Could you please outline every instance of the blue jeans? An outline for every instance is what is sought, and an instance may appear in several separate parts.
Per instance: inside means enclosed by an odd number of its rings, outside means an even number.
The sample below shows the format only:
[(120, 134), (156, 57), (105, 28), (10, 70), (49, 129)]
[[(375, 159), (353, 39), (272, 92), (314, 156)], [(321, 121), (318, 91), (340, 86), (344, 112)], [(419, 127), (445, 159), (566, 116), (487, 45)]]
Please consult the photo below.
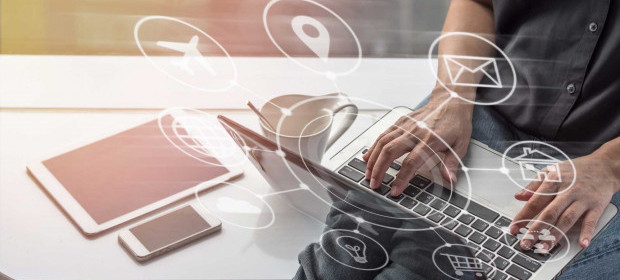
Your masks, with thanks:
[[(607, 279), (620, 279), (620, 219), (616, 216), (609, 225), (591, 244), (570, 266), (558, 279), (564, 280)], [(475, 106), (472, 121), (473, 125), (472, 138), (484, 143), (496, 151), (503, 152), (514, 142), (526, 140), (537, 140), (536, 137), (527, 134), (520, 131), (495, 112), (492, 108), (483, 106)], [(620, 208), (620, 193), (616, 193), (612, 198), (611, 202)], [(419, 108), (428, 103), (428, 98), (415, 108)]]

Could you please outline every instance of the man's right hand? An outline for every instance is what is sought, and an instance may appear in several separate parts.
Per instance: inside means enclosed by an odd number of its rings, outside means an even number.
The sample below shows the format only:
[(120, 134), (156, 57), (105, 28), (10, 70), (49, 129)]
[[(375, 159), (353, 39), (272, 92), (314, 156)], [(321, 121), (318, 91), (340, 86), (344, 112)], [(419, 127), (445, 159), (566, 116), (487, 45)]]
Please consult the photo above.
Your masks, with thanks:
[[(396, 196), (402, 193), (419, 168), (429, 159), (435, 156), (435, 152), (443, 161), (445, 166), (441, 165), (441, 172), (446, 181), (456, 182), (456, 173), (459, 163), (457, 156), (461, 158), (466, 154), (472, 131), (472, 121), (473, 105), (454, 98), (442, 106), (441, 105), (450, 95), (444, 90), (436, 90), (432, 95), (429, 103), (423, 107), (401, 118), (393, 125), (380, 135), (362, 159), (368, 162), (365, 177), (371, 181), (370, 185), (372, 189), (379, 187), (387, 170), (392, 162), (406, 153), (410, 152), (403, 161), (402, 166), (392, 185), (391, 195)], [(429, 131), (434, 131), (436, 135)], [(439, 138), (443, 139), (444, 143)]]

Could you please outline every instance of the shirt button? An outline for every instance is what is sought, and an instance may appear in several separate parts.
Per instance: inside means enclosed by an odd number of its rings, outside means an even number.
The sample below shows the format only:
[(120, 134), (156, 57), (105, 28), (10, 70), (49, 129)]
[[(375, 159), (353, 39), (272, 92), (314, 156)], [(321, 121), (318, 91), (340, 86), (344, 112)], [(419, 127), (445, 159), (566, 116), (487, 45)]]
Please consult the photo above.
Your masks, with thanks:
[(566, 89), (568, 93), (572, 95), (573, 94), (575, 93), (576, 89), (575, 85), (572, 83), (568, 85)]
[(593, 22), (591, 22), (588, 27), (589, 31), (593, 32), (593, 33), (597, 31), (598, 30), (598, 26), (597, 23)]

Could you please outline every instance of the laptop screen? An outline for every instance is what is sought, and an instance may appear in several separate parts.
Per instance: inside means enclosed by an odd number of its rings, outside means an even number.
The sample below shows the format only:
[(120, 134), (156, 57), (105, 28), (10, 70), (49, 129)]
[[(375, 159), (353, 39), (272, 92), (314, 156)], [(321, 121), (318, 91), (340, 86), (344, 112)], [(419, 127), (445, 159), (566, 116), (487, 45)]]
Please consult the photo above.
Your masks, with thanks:
[(424, 220), (411, 211), (400, 207), (319, 165), (305, 160), (296, 153), (285, 149), (279, 152), (276, 144), (264, 137), (223, 117), (219, 118), (233, 138), (241, 137), (243, 141), (237, 142), (248, 147), (250, 160), (273, 188), (279, 191), (298, 190), (283, 193), (282, 197), (295, 209), (325, 224), (325, 229), (322, 235), (317, 237), (317, 242), (309, 245), (299, 254), (300, 268), (299, 273), (318, 275), (327, 272), (332, 273), (323, 277), (334, 279), (365, 279), (370, 276), (377, 276), (382, 273), (398, 273), (399, 278), (405, 276), (409, 279), (485, 279), (480, 261), (474, 258), (474, 254), (464, 239)]

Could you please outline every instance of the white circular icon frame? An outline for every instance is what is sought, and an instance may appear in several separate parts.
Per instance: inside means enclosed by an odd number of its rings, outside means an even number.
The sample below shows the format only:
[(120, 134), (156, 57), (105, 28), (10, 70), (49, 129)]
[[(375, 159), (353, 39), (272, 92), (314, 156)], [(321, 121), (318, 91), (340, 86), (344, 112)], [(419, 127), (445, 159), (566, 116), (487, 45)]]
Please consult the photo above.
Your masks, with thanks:
[(559, 152), (562, 156), (566, 158), (566, 161), (570, 163), (573, 171), (573, 177), (571, 182), (569, 186), (560, 191), (551, 193), (544, 193), (530, 190), (526, 188), (528, 186), (522, 186), (514, 179), (512, 177), (509, 172), (505, 174), (509, 179), (513, 183), (520, 188), (526, 191), (536, 195), (550, 195), (554, 196), (562, 193), (567, 191), (573, 187), (576, 182), (577, 176), (577, 171), (575, 166), (573, 162), (568, 155), (558, 148), (550, 144), (541, 141), (531, 140), (524, 141), (520, 141), (509, 146), (504, 152), (502, 156), (502, 170), (508, 170), (506, 166), (506, 162), (508, 159), (507, 155), (509, 151), (520, 145), (527, 145), (529, 144), (546, 146)]
[[(470, 245), (464, 244), (455, 244), (447, 243), (443, 245), (436, 248), (433, 252), (431, 257), (434, 265), (441, 273), (445, 275), (451, 279), (457, 280), (461, 280), (458, 278), (456, 278), (450, 275), (440, 268), (436, 261), (435, 257), (436, 257), (437, 253), (441, 248), (462, 247), (474, 250), (475, 253), (479, 250), (483, 250)], [(496, 274), (498, 270), (494, 269), (493, 272), (488, 275), (484, 275), (489, 279), (490, 279)], [(496, 268), (493, 262), (489, 263), (493, 268)], [(473, 258), (477, 258), (474, 256), (470, 257)], [(478, 260), (481, 261), (482, 263), (482, 260)]]
[(353, 72), (360, 66), (362, 58), (362, 50), (361, 45), (357, 36), (353, 30), (346, 21), (332, 10), (321, 4), (312, 0), (301, 0), (299, 1), (307, 2), (316, 6), (328, 12), (339, 20), (347, 29), (353, 37), (357, 46), (358, 54), (356, 62), (354, 66), (350, 69), (346, 71), (341, 72), (325, 71), (320, 71), (304, 64), (299, 61), (295, 58), (291, 56), (279, 45), (273, 36), (268, 26), (267, 21), (268, 13), (270, 8), (278, 2), (285, 1), (287, 0), (271, 0), (266, 6), (263, 11), (263, 24), (265, 29), (268, 36), (272, 42), (278, 49), (282, 53), (296, 64), (303, 68), (316, 73), (330, 77), (343, 76), (351, 74)]
[[(204, 205), (199, 195), (200, 186), (201, 184), (195, 187), (194, 196), (202, 208), (206, 211), (210, 213), (215, 216), (222, 221), (233, 226), (245, 229), (252, 230), (259, 230), (268, 228), (272, 226), (275, 222), (276, 217), (273, 209), (271, 206), (262, 196), (255, 193), (249, 189), (245, 187), (235, 184), (228, 182), (222, 182), (220, 183), (236, 187), (254, 196), (261, 201), (266, 205), (268, 209), (271, 216), (270, 222), (265, 225), (253, 227), (242, 225), (217, 216), (214, 212)], [(206, 195), (212, 195), (211, 193)]]
[[(561, 249), (559, 250), (564, 250), (564, 254), (561, 257), (557, 256), (556, 257), (546, 261), (539, 261), (545, 263), (550, 263), (558, 261), (566, 257), (568, 254), (570, 250), (570, 241), (565, 233), (555, 226), (547, 222), (539, 220), (533, 219), (521, 219), (523, 220), (514, 221), (513, 224), (515, 224), (527, 222), (527, 224), (539, 222), (544, 224), (554, 229), (562, 234), (562, 236), (566, 242), (563, 242), (567, 245), (565, 249)], [(558, 240), (555, 244), (559, 243), (559, 241)], [(552, 247), (551, 250), (553, 249)]]
[[(453, 96), (454, 96), (464, 101), (475, 105), (486, 106), (501, 104), (509, 98), (510, 98), (516, 89), (516, 85), (517, 81), (516, 71), (513, 64), (507, 55), (499, 47), (489, 40), (479, 35), (471, 33), (463, 32), (450, 32), (441, 35), (433, 41), (429, 48), (428, 57), (429, 65), (438, 83)], [(505, 97), (497, 101), (491, 102), (483, 102), (473, 101), (463, 97), (459, 93), (455, 92), (445, 85), (443, 81), (439, 78), (438, 73), (438, 69), (433, 68), (433, 61), (432, 59), (433, 51), (438, 45), (441, 40), (450, 36), (467, 36), (475, 38), (480, 40), (488, 44), (498, 51), (506, 60), (510, 66), (513, 77), (513, 83), (509, 92)]]
[[(216, 40), (208, 34), (195, 26), (182, 20), (166, 16), (147, 16), (140, 19), (136, 24), (134, 28), (134, 39), (140, 51), (154, 67), (170, 78), (184, 85), (199, 91), (208, 92), (223, 92), (228, 90), (235, 86), (235, 83), (231, 81), (236, 81), (238, 77), (238, 72), (235, 64), (231, 57), (224, 47)], [(166, 20), (182, 24), (198, 32), (206, 37), (214, 43), (226, 56), (233, 70), (233, 78), (227, 86), (216, 89), (211, 89), (199, 87), (186, 82), (165, 70), (152, 60), (150, 56), (146, 54), (143, 48), (138, 35), (140, 27), (146, 22), (151, 20)]]
[[(326, 231), (322, 234), (320, 238), (319, 245), (325, 254), (338, 263), (347, 267), (354, 269), (365, 271), (372, 271), (382, 269), (388, 265), (389, 261), (389, 255), (386, 249), (377, 241), (369, 236), (362, 233), (351, 230), (343, 229), (334, 229)], [(385, 262), (381, 266), (374, 268), (363, 268), (355, 267), (351, 265), (344, 263), (336, 258), (325, 249), (323, 242), (326, 235), (333, 232), (342, 232), (351, 233), (348, 235), (342, 235), (347, 236), (355, 235), (362, 236), (370, 240), (374, 243), (381, 248), (385, 256)], [(365, 244), (367, 247), (369, 245)]]
[[(163, 110), (159, 113), (158, 120), (158, 124), (160, 131), (169, 142), (180, 151), (186, 155), (206, 164), (214, 166), (227, 167), (234, 167), (242, 165), (248, 160), (248, 155), (246, 150), (241, 149), (243, 156), (243, 160), (236, 160), (232, 161), (226, 158), (217, 157), (213, 155), (207, 155), (190, 147), (190, 149), (199, 153), (206, 156), (211, 157), (220, 161), (220, 164), (213, 163), (200, 158), (188, 152), (182, 148), (177, 145), (164, 130), (162, 120), (163, 117), (167, 115), (171, 116), (174, 120), (175, 116), (170, 112), (177, 111), (188, 111), (202, 115), (209, 118), (214, 118), (213, 116), (207, 113), (191, 108), (178, 107), (174, 107)], [(233, 138), (231, 135), (232, 141), (241, 141), (243, 147), (247, 146), (243, 138), (237, 136)], [(175, 130), (175, 136), (178, 136)], [(227, 125), (225, 124), (219, 123), (222, 125)], [(181, 141), (185, 144), (187, 142)]]

